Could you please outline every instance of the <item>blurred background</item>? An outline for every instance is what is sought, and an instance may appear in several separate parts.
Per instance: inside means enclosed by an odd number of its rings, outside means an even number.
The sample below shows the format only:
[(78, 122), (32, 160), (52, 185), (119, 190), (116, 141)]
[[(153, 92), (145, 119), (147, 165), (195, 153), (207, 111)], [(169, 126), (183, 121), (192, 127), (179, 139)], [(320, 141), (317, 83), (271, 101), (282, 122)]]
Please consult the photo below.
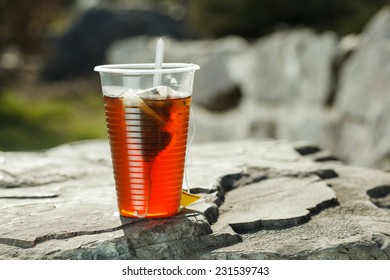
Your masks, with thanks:
[[(194, 94), (197, 119), (197, 142), (230, 140), (250, 137), (301, 140), (313, 141), (334, 152), (347, 162), (361, 165), (388, 168), (390, 159), (388, 114), (380, 112), (388, 103), (388, 85), (383, 80), (372, 82), (378, 75), (364, 82), (367, 76), (361, 70), (367, 65), (373, 76), (372, 66), (377, 69), (379, 65), (368, 65), (377, 52), (378, 45), (368, 49), (369, 42), (390, 38), (390, 28), (385, 14), (373, 24), (373, 19), (390, 1), (380, 0), (302, 0), (298, 1), (276, 0), (102, 0), (0, 0), (0, 151), (45, 149), (59, 144), (86, 139), (106, 139), (105, 121), (98, 74), (92, 71), (94, 66), (105, 63), (152, 62), (155, 37), (164, 36), (167, 42), (166, 62), (182, 61), (198, 63), (203, 69), (197, 73)], [(367, 95), (378, 99), (369, 115), (356, 114), (350, 108), (356, 84), (360, 80), (364, 83), (356, 87), (363, 88)], [(359, 97), (361, 103), (356, 105), (357, 111), (364, 112), (368, 102)], [(377, 95), (369, 93), (368, 85), (381, 90)], [(389, 66), (383, 66), (378, 73), (387, 73)], [(372, 54), (366, 61), (364, 56), (367, 52)], [(379, 64), (387, 59), (376, 58)], [(385, 58), (390, 57), (384, 49)]]

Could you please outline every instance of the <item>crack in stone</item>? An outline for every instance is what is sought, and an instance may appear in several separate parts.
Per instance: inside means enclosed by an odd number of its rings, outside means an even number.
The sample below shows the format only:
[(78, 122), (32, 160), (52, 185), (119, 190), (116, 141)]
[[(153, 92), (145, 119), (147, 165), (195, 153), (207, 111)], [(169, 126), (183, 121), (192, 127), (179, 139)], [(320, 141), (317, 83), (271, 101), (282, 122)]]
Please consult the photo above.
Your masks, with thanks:
[(86, 173), (74, 174), (67, 174), (55, 173), (47, 175), (48, 174), (39, 174), (39, 176), (32, 176), (18, 177), (21, 175), (16, 175), (9, 171), (2, 168), (0, 175), (7, 175), (0, 179), (0, 188), (10, 189), (14, 188), (33, 187), (46, 185), (56, 183), (60, 183), (71, 180), (80, 179), (86, 175)]
[(321, 151), (321, 149), (317, 146), (309, 145), (304, 146), (296, 147), (295, 150), (302, 156), (304, 156), (314, 154)]
[(322, 156), (314, 159), (314, 162), (320, 162), (335, 161), (341, 161), (338, 157), (331, 155), (327, 155), (329, 156)]
[(260, 220), (255, 221), (248, 223), (249, 222), (239, 223), (231, 223), (229, 224), (236, 233), (240, 234), (256, 232), (260, 229), (265, 230), (285, 229), (299, 225), (304, 223), (310, 220), (310, 213), (305, 214), (307, 215), (292, 217), (287, 219), (283, 219), (282, 223), (280, 219)]
[(65, 182), (69, 180), (73, 180), (81, 178), (81, 176), (70, 176), (66, 175), (56, 174), (58, 176), (51, 176), (48, 178), (34, 178), (34, 180), (23, 180), (8, 181), (4, 181), (0, 182), (0, 188), (10, 189), (15, 188), (34, 187), (52, 184)]
[(220, 180), (219, 188), (216, 189), (222, 191), (217, 195), (223, 195), (227, 192), (239, 186), (243, 186), (254, 183), (269, 179), (285, 177), (298, 178), (307, 178), (313, 176), (313, 175), (319, 177), (319, 180), (329, 179), (336, 178), (339, 176), (333, 169), (321, 169), (310, 171), (300, 172), (302, 171), (283, 170), (279, 170), (268, 168), (264, 168), (248, 167), (246, 172), (231, 174), (223, 176)]
[(386, 209), (390, 209), (390, 185), (380, 185), (370, 189), (367, 191), (367, 195), (370, 197), (370, 201), (377, 206), (377, 207)]
[(4, 196), (0, 196), (0, 199), (40, 199), (55, 198), (59, 196), (58, 194), (42, 194), (40, 195), (16, 195)]
[[(306, 209), (309, 211), (310, 211), (311, 216), (317, 215), (318, 214), (322, 211), (328, 208), (335, 207), (340, 205), (337, 199), (335, 198), (331, 198), (333, 199), (326, 200), (318, 204), (312, 208)], [(329, 184), (328, 186), (330, 187)]]
[(80, 236), (100, 234), (105, 233), (117, 231), (122, 229), (129, 224), (125, 224), (117, 227), (98, 230), (90, 231), (79, 231), (59, 233), (53, 233), (37, 237), (33, 240), (29, 241), (29, 240), (18, 239), (12, 238), (0, 238), (0, 244), (3, 244), (18, 247), (23, 249), (27, 249), (32, 248), (41, 243), (51, 240), (61, 240)]

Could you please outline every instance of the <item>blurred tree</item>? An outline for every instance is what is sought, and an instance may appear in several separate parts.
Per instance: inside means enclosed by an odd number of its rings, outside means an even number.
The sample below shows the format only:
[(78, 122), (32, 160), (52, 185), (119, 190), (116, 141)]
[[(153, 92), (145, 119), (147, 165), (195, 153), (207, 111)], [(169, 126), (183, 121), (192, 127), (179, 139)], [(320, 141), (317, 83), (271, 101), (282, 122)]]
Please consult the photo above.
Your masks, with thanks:
[(60, 20), (64, 15), (65, 7), (74, 2), (74, 0), (0, 0), (0, 50), (6, 46), (11, 45), (16, 46), (24, 52), (34, 52), (40, 49), (41, 39), (48, 31), (53, 22)]
[(383, 6), (390, 3), (390, 0), (302, 0), (296, 1), (284, 0), (192, 0), (189, 3), (189, 15), (190, 19), (199, 32), (204, 35), (210, 37), (218, 37), (233, 34), (254, 38), (273, 31), (281, 24), (285, 24), (289, 26), (304, 26), (313, 28), (319, 31), (333, 30), (341, 35), (360, 32), (362, 28), (373, 14)]
[[(281, 24), (292, 26), (308, 26), (320, 31), (333, 30), (340, 34), (354, 33), (359, 32), (373, 14), (384, 5), (390, 4), (390, 0), (301, 0), (297, 1), (287, 0), (139, 0), (125, 1), (101, 0), (96, 3), (104, 3), (108, 6), (133, 3), (145, 6), (152, 9), (165, 10), (173, 16), (184, 17), (186, 9), (189, 20), (197, 29), (200, 34), (209, 37), (219, 37), (231, 34), (235, 34), (254, 38), (271, 32)], [(0, 50), (6, 45), (16, 45), (24, 52), (33, 52), (40, 48), (41, 38), (52, 30), (60, 22), (69, 17), (66, 9), (78, 0), (0, 0)]]

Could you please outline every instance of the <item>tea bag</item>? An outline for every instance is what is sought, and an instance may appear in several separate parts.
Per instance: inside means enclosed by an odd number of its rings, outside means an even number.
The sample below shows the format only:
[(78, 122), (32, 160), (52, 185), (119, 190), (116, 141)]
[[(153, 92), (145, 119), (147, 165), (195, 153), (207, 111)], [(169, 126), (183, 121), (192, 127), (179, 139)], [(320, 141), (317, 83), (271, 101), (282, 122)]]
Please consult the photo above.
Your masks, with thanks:
[(146, 91), (137, 92), (137, 93), (133, 90), (132, 89), (128, 89), (123, 95), (123, 99), (125, 107), (136, 107), (141, 109), (142, 111), (162, 124), (162, 126), (166, 122), (148, 106), (141, 97), (140, 93), (146, 95), (147, 93), (150, 94), (150, 90)]
[(135, 91), (130, 89), (123, 94), (123, 100), (125, 108), (135, 108), (139, 113), (139, 129), (143, 139), (153, 139), (153, 145), (147, 143), (143, 143), (143, 157), (145, 161), (152, 162), (157, 155), (168, 146), (172, 138), (171, 134), (167, 129), (166, 125), (171, 116), (170, 110), (172, 106), (172, 99), (167, 98), (166, 94), (170, 93), (169, 87), (159, 86), (150, 89), (139, 91)]
[(137, 94), (140, 98), (145, 99), (153, 99), (162, 100), (181, 97), (180, 96), (180, 94), (171, 88), (166, 86), (157, 86), (155, 87), (137, 92)]

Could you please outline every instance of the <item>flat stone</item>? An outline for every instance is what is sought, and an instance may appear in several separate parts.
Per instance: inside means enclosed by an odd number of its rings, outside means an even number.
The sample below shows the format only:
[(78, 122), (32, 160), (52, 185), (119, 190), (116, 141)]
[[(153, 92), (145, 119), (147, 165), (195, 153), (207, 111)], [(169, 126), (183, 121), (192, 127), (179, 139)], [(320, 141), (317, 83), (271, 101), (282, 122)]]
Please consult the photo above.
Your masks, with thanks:
[(270, 229), (285, 228), (306, 222), (311, 218), (311, 213), (315, 213), (328, 206), (334, 206), (337, 201), (335, 192), (323, 182), (318, 182), (318, 178), (313, 177), (308, 179), (285, 177), (274, 178), (251, 184), (232, 190), (226, 194), (223, 209), (229, 209), (228, 213), (224, 214), (218, 222), (228, 224), (237, 232), (243, 232), (261, 229)]
[[(388, 205), (390, 174), (382, 171), (344, 165), (328, 152), (309, 142), (298, 141), (250, 140), (192, 145), (189, 151), (186, 172), (186, 181), (190, 190), (201, 194), (202, 199), (183, 209), (179, 215), (162, 219), (137, 219), (125, 218), (118, 215), (108, 142), (99, 140), (67, 144), (43, 151), (29, 152), (5, 152), (1, 154), (0, 173), (0, 259), (390, 259), (390, 211)], [(318, 157), (329, 159), (317, 161)]]

